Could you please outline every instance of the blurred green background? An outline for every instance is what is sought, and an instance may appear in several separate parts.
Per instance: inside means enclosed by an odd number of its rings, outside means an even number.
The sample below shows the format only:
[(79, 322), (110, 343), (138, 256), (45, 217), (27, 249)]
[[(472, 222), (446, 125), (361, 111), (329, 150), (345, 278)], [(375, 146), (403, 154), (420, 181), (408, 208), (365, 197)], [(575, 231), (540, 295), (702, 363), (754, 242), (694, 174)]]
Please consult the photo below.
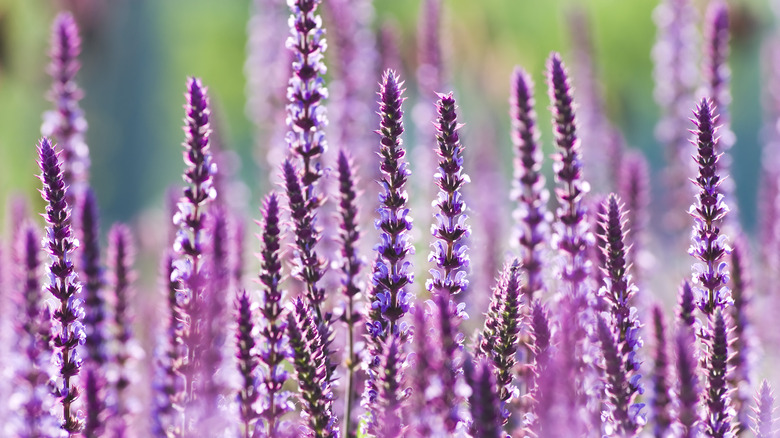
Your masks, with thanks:
[[(246, 113), (246, 82), (244, 70), (250, 0), (73, 0), (65, 2), (38, 0), (0, 0), (0, 212), (10, 192), (21, 192), (37, 200), (35, 144), (40, 134), (41, 113), (51, 106), (45, 97), (50, 81), (46, 73), (49, 26), (59, 8), (73, 9), (83, 31), (82, 71), (77, 80), (86, 93), (82, 105), (89, 123), (87, 138), (92, 158), (92, 180), (107, 224), (115, 220), (131, 221), (150, 206), (162, 207), (166, 186), (180, 182), (184, 79), (189, 75), (200, 76), (209, 87), (226, 147), (236, 151), (242, 159), (242, 177), (252, 191), (253, 206), (268, 187), (252, 156), (254, 128)], [(663, 164), (663, 151), (656, 143), (653, 132), (659, 111), (653, 99), (651, 51), (656, 31), (651, 16), (657, 0), (542, 0), (444, 0), (444, 43), (450, 75), (460, 97), (464, 120), (490, 119), (507, 128), (508, 79), (514, 64), (520, 64), (533, 74), (537, 85), (537, 105), (546, 152), (551, 152), (546, 93), (542, 74), (546, 57), (553, 49), (570, 55), (570, 37), (565, 12), (576, 6), (583, 9), (591, 22), (598, 71), (603, 81), (608, 114), (624, 133), (630, 146), (642, 149), (656, 172)], [(752, 229), (760, 152), (761, 107), (760, 48), (762, 39), (772, 31), (774, 18), (766, 1), (731, 1), (732, 17), (733, 128), (737, 136), (733, 171), (746, 227)], [(419, 0), (375, 0), (377, 19), (393, 18), (402, 30), (401, 50), (407, 77), (413, 77)], [(497, 139), (508, 151), (509, 135), (504, 127)]]

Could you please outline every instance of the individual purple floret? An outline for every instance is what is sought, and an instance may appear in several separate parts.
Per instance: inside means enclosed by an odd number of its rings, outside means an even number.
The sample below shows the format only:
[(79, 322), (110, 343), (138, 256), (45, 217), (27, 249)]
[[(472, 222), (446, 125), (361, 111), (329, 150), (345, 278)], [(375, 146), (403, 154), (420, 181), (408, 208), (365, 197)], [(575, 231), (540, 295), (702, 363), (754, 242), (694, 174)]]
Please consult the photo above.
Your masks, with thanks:
[(406, 153), (402, 143), (401, 136), (403, 132), (402, 84), (395, 72), (389, 70), (384, 73), (380, 94), (380, 111), (381, 123), (378, 132), (381, 136), (379, 153), (381, 160), (380, 169), (384, 176), (380, 183), (383, 189), (379, 196), (379, 218), (375, 224), (380, 233), (380, 243), (376, 245), (375, 250), (378, 254), (372, 280), (376, 290), (371, 302), (371, 307), (379, 309), (381, 314), (379, 325), (370, 325), (368, 329), (371, 336), (384, 338), (400, 330), (399, 321), (409, 310), (412, 296), (406, 287), (413, 282), (413, 271), (411, 263), (405, 259), (414, 252), (409, 233), (413, 224), (407, 206), (408, 199), (405, 186), (410, 171), (404, 158)]
[[(503, 418), (502, 423), (507, 424), (509, 417), (508, 404), (512, 401), (514, 392), (514, 370), (517, 364), (517, 351), (520, 340), (520, 332), (523, 309), (521, 305), (522, 293), (522, 268), (519, 260), (515, 259), (512, 263), (507, 263), (494, 290), (480, 340), (477, 346), (479, 354), (489, 359), (493, 365), (496, 376), (497, 393), (501, 406)], [(549, 333), (539, 332), (539, 351), (546, 349), (545, 342), (549, 347)]]
[(654, 423), (653, 432), (653, 436), (657, 438), (665, 438), (668, 434), (673, 421), (670, 387), (670, 371), (667, 341), (667, 331), (663, 311), (660, 306), (655, 305), (652, 310), (655, 344), (653, 359), (652, 382), (653, 380), (653, 395), (651, 399), (651, 415)]
[(358, 253), (358, 246), (361, 233), (359, 227), (357, 200), (358, 193), (356, 177), (353, 171), (354, 166), (349, 153), (342, 149), (339, 153), (337, 165), (338, 169), (339, 191), (340, 195), (339, 206), (340, 226), (339, 233), (341, 244), (342, 293), (347, 301), (343, 312), (342, 319), (347, 326), (347, 356), (346, 360), (347, 376), (345, 392), (345, 424), (348, 430), (352, 430), (351, 424), (352, 418), (352, 404), (355, 398), (355, 373), (361, 363), (358, 356), (355, 343), (356, 325), (360, 320), (360, 316), (355, 307), (357, 295), (365, 288), (360, 276), (361, 270), (365, 263)]
[(755, 397), (756, 405), (753, 409), (755, 414), (753, 420), (751, 429), (757, 438), (773, 438), (777, 436), (774, 426), (774, 406), (775, 398), (772, 389), (766, 380), (763, 380)]
[(483, 359), (477, 365), (476, 369), (471, 360), (467, 360), (464, 366), (465, 377), (471, 389), (471, 394), (469, 398), (472, 420), (471, 426), (472, 436), (483, 438), (501, 438), (505, 436), (501, 426), (504, 416), (500, 407), (497, 395), (497, 387), (488, 361)]
[(282, 279), (280, 213), (277, 195), (271, 192), (265, 199), (262, 211), (263, 221), (261, 238), (261, 265), (259, 275), (259, 280), (262, 286), (260, 311), (264, 324), (260, 326), (260, 341), (258, 347), (259, 358), (263, 368), (264, 401), (258, 413), (263, 424), (263, 436), (272, 437), (278, 434), (281, 423), (281, 417), (292, 408), (287, 400), (290, 394), (282, 389), (288, 377), (284, 365), (285, 358), (289, 354), (287, 350), (286, 321), (281, 317), (283, 310), (282, 303), (285, 293), (281, 288)]
[(286, 141), (291, 151), (299, 157), (302, 163), (299, 178), (303, 187), (303, 195), (306, 202), (315, 199), (314, 186), (322, 175), (321, 164), (317, 161), (327, 148), (324, 129), (327, 125), (326, 108), (322, 101), (329, 96), (323, 80), (326, 68), (323, 62), (326, 46), (321, 18), (317, 13), (317, 8), (322, 0), (288, 0), (292, 15), (289, 24), (291, 33), (287, 40), (286, 45), (293, 55), (292, 74), (288, 86), (287, 124), (288, 130)]
[(44, 305), (40, 281), (40, 252), (41, 238), (39, 230), (30, 222), (22, 221), (16, 232), (12, 258), (14, 267), (13, 290), (18, 301), (16, 324), (16, 334), (18, 341), (18, 351), (22, 356), (22, 365), (16, 369), (15, 385), (25, 395), (20, 408), (20, 418), (23, 424), (15, 432), (22, 438), (40, 438), (57, 435), (57, 425), (47, 408), (46, 398), (49, 392), (47, 385), (49, 377), (46, 372), (49, 346), (41, 334), (41, 329), (47, 325), (44, 321)]
[(106, 366), (109, 359), (107, 348), (109, 337), (106, 328), (106, 310), (104, 269), (101, 262), (99, 217), (96, 197), (91, 188), (87, 187), (79, 199), (78, 210), (78, 222), (80, 229), (80, 251), (83, 279), (84, 307), (85, 311), (84, 324), (86, 333), (85, 348), (87, 355), (88, 370), (85, 375), (85, 386), (87, 393), (85, 400), (86, 419), (83, 432), (86, 437), (97, 437), (105, 434), (105, 423), (109, 414), (107, 403)]
[(114, 224), (108, 232), (108, 264), (110, 275), (109, 283), (114, 300), (114, 321), (116, 345), (114, 360), (117, 375), (114, 384), (114, 406), (112, 432), (116, 437), (125, 436), (127, 427), (131, 423), (129, 403), (127, 390), (133, 382), (132, 362), (134, 345), (134, 336), (132, 328), (132, 315), (130, 309), (130, 304), (132, 300), (131, 285), (135, 278), (133, 269), (135, 254), (131, 231), (125, 224)]
[(610, 395), (614, 418), (619, 433), (623, 435), (634, 435), (645, 422), (642, 411), (644, 403), (634, 403), (635, 398), (644, 391), (641, 383), (640, 362), (637, 352), (643, 344), (639, 334), (640, 324), (636, 315), (638, 310), (630, 304), (637, 290), (628, 272), (629, 266), (626, 259), (627, 249), (624, 242), (626, 231), (623, 207), (619, 198), (612, 193), (604, 204), (608, 213), (599, 218), (604, 232), (603, 238), (606, 245), (603, 250), (605, 261), (603, 268), (605, 275), (605, 284), (599, 292), (605, 298), (607, 310), (611, 315), (608, 320), (599, 317), (598, 337), (602, 345), (606, 363), (607, 390)]
[(339, 436), (338, 420), (332, 410), (333, 406), (333, 394), (327, 374), (327, 368), (322, 346), (323, 342), (318, 331), (318, 326), (314, 319), (312, 308), (299, 297), (293, 302), (294, 306), (287, 318), (287, 329), (292, 352), (293, 366), (296, 372), (299, 389), (299, 398), (302, 405), (302, 417), (306, 423), (304, 435), (319, 438), (331, 437), (335, 438)]
[(728, 361), (729, 369), (728, 384), (734, 391), (732, 400), (736, 413), (736, 426), (738, 433), (748, 430), (750, 423), (748, 416), (752, 378), (751, 367), (751, 360), (753, 345), (751, 325), (748, 317), (752, 295), (752, 281), (749, 262), (750, 260), (746, 238), (742, 236), (736, 240), (730, 256), (731, 268), (731, 285), (733, 304), (729, 309), (732, 323), (730, 341), (730, 347), (731, 353)]
[(704, 424), (707, 436), (721, 438), (734, 436), (734, 426), (732, 422), (733, 409), (727, 384), (728, 344), (728, 329), (722, 310), (718, 309), (713, 317), (714, 321), (710, 330), (708, 342), (709, 354), (705, 361), (708, 384), (705, 401), (707, 408)]
[(260, 389), (259, 380), (256, 376), (259, 363), (256, 350), (255, 338), (258, 334), (254, 323), (255, 317), (249, 296), (245, 290), (238, 294), (236, 302), (236, 319), (237, 323), (236, 336), (238, 369), (241, 377), (241, 384), (238, 391), (239, 411), (239, 416), (241, 423), (241, 437), (248, 438), (253, 437), (254, 426), (260, 416), (254, 405), (260, 397)]
[(56, 17), (52, 26), (49, 73), (54, 81), (48, 98), (54, 103), (55, 109), (44, 114), (44, 120), (41, 130), (43, 135), (52, 138), (57, 142), (63, 153), (63, 176), (66, 186), (70, 187), (68, 197), (68, 204), (75, 205), (74, 201), (86, 187), (89, 177), (90, 160), (88, 147), (85, 141), (87, 123), (79, 106), (83, 93), (76, 83), (75, 78), (81, 66), (78, 59), (81, 49), (81, 41), (78, 28), (74, 18), (69, 12), (62, 12)]
[(522, 287), (523, 293), (529, 301), (543, 291), (544, 286), (542, 278), (542, 256), (540, 252), (549, 232), (549, 225), (550, 220), (546, 205), (550, 194), (545, 188), (545, 179), (541, 172), (542, 151), (539, 145), (539, 133), (536, 127), (536, 115), (534, 110), (533, 83), (530, 77), (523, 69), (516, 67), (513, 73), (511, 82), (512, 90), (510, 97), (510, 113), (512, 124), (512, 137), (515, 155), (514, 161), (513, 198), (518, 204), (514, 214), (518, 232), (522, 263), (522, 269), (527, 275), (526, 281)]
[(697, 154), (694, 158), (699, 168), (698, 175), (694, 183), (700, 189), (695, 202), (689, 210), (694, 219), (694, 229), (689, 253), (700, 261), (693, 266), (693, 290), (697, 306), (705, 315), (712, 316), (716, 308), (722, 309), (731, 302), (730, 290), (726, 285), (728, 278), (728, 264), (722, 259), (730, 250), (725, 242), (725, 237), (720, 232), (724, 218), (729, 209), (724, 202), (720, 187), (721, 180), (717, 165), (720, 155), (717, 150), (718, 140), (716, 136), (717, 128), (715, 124), (716, 118), (710, 100), (702, 99), (695, 112), (694, 122), (697, 128), (695, 132), (697, 138), (693, 143), (697, 148)]
[(700, 398), (699, 393), (699, 382), (696, 358), (694, 354), (697, 350), (696, 341), (692, 330), (688, 326), (679, 326), (675, 344), (675, 352), (677, 357), (676, 366), (676, 374), (678, 382), (677, 393), (678, 400), (677, 415), (677, 423), (681, 429), (680, 438), (697, 438), (701, 429), (701, 420), (698, 410)]
[(79, 390), (72, 379), (78, 376), (82, 362), (76, 350), (77, 346), (84, 343), (86, 334), (83, 326), (84, 312), (81, 299), (75, 298), (82, 288), (77, 278), (72, 259), (78, 242), (73, 238), (70, 223), (70, 210), (66, 198), (66, 187), (63, 177), (59, 156), (48, 138), (43, 137), (38, 146), (41, 174), (39, 178), (43, 184), (42, 197), (47, 202), (45, 218), (47, 223), (46, 236), (43, 243), (52, 260), (48, 268), (49, 285), (44, 286), (58, 302), (59, 307), (54, 310), (53, 316), (55, 323), (52, 328), (52, 344), (59, 375), (54, 388), (54, 395), (62, 405), (62, 421), (61, 426), (71, 437), (81, 432), (83, 422), (72, 408), (75, 401), (79, 396)]

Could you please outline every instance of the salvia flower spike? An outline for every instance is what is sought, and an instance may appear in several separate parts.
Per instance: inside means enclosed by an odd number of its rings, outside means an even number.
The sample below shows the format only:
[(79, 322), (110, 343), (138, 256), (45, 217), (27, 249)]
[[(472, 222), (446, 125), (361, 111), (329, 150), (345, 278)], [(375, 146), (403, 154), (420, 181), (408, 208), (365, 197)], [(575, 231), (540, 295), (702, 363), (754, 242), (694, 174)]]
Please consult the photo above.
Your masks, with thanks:
[(76, 350), (77, 346), (84, 343), (86, 334), (83, 326), (84, 312), (81, 299), (75, 298), (81, 288), (73, 263), (73, 254), (79, 243), (73, 236), (70, 223), (71, 211), (66, 199), (66, 187), (63, 177), (59, 156), (49, 139), (45, 137), (40, 142), (38, 148), (41, 173), (40, 178), (43, 184), (42, 197), (47, 203), (45, 217), (47, 225), (46, 236), (43, 243), (51, 258), (51, 263), (48, 268), (49, 276), (49, 283), (46, 288), (58, 302), (59, 307), (55, 309), (53, 315), (55, 323), (52, 329), (52, 343), (59, 374), (54, 391), (55, 395), (62, 406), (62, 428), (71, 436), (76, 436), (83, 428), (83, 421), (77, 417), (73, 404), (79, 396), (79, 390), (73, 380), (78, 377), (82, 361)]
[(77, 24), (72, 14), (68, 12), (62, 12), (55, 19), (52, 26), (49, 73), (52, 77), (53, 81), (49, 97), (55, 106), (54, 110), (46, 112), (41, 130), (43, 135), (53, 138), (61, 149), (63, 154), (63, 176), (66, 186), (70, 187), (68, 201), (74, 207), (75, 200), (85, 188), (88, 182), (90, 165), (89, 150), (85, 140), (87, 124), (79, 104), (83, 94), (74, 79), (81, 67), (78, 59), (81, 49), (81, 41)]
[(260, 416), (254, 406), (260, 396), (260, 386), (256, 377), (257, 370), (259, 363), (256, 351), (255, 339), (257, 332), (254, 322), (254, 313), (249, 295), (245, 290), (238, 294), (236, 302), (237, 324), (236, 336), (238, 369), (241, 376), (241, 385), (238, 392), (239, 410), (239, 416), (242, 426), (242, 438), (249, 438), (253, 436), (254, 426)]
[(550, 194), (545, 188), (545, 179), (541, 172), (542, 152), (539, 142), (539, 133), (536, 126), (536, 115), (534, 110), (533, 83), (530, 77), (523, 69), (516, 67), (512, 75), (510, 101), (510, 113), (512, 125), (512, 139), (515, 154), (514, 165), (513, 191), (512, 196), (518, 204), (514, 214), (517, 222), (518, 240), (521, 249), (522, 267), (528, 277), (523, 287), (523, 293), (529, 300), (543, 290), (542, 270), (543, 262), (541, 252), (544, 241), (548, 237), (550, 220), (546, 205)]
[(757, 438), (773, 438), (777, 436), (775, 428), (774, 413), (775, 409), (774, 405), (775, 399), (772, 389), (765, 379), (761, 384), (755, 398), (756, 404), (754, 408), (755, 417), (753, 419), (753, 423), (752, 430)]
[(692, 329), (686, 326), (679, 326), (675, 344), (676, 362), (676, 373), (678, 381), (677, 395), (678, 399), (677, 418), (676, 425), (681, 428), (680, 438), (694, 438), (700, 436), (701, 420), (698, 408), (700, 401), (700, 386), (697, 363), (694, 353), (697, 349), (695, 337)]
[(729, 386), (735, 390), (732, 398), (736, 414), (735, 418), (738, 431), (746, 431), (749, 427), (748, 408), (750, 401), (751, 384), (752, 380), (751, 360), (754, 347), (752, 328), (749, 317), (752, 297), (752, 281), (750, 269), (750, 254), (747, 250), (748, 246), (744, 236), (739, 236), (736, 240), (730, 256), (732, 295), (734, 303), (729, 309), (730, 316), (733, 323), (730, 342), (731, 353), (728, 362), (730, 369), (728, 379)]
[(670, 373), (669, 354), (667, 342), (667, 330), (665, 321), (663, 311), (659, 306), (654, 306), (652, 312), (655, 342), (652, 377), (653, 385), (653, 395), (651, 399), (651, 407), (652, 419), (654, 423), (653, 432), (654, 437), (659, 438), (666, 437), (673, 420), (671, 409), (672, 408), (670, 386)]
[(497, 395), (497, 389), (493, 373), (488, 362), (483, 359), (475, 365), (469, 360), (464, 366), (464, 370), (468, 383), (471, 387), (471, 394), (469, 398), (472, 418), (472, 433), (474, 437), (497, 438), (505, 436), (500, 426), (503, 416), (500, 409)]
[(709, 354), (706, 358), (707, 386), (706, 398), (707, 414), (705, 418), (705, 430), (708, 436), (721, 438), (733, 436), (734, 425), (732, 423), (733, 409), (731, 405), (730, 392), (727, 384), (728, 346), (728, 338), (729, 332), (722, 309), (718, 309), (713, 317), (714, 323), (710, 329), (708, 342)]

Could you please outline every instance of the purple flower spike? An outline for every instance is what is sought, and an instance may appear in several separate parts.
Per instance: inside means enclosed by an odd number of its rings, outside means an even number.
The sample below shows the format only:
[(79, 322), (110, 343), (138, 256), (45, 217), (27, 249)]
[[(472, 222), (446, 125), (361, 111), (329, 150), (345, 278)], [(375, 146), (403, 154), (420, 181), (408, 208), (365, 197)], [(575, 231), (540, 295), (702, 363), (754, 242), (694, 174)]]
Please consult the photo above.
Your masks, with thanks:
[(704, 423), (707, 436), (719, 438), (730, 437), (734, 435), (734, 426), (732, 422), (732, 415), (733, 409), (727, 384), (728, 340), (728, 329), (722, 310), (718, 309), (711, 319), (708, 343), (709, 355), (706, 359), (705, 364), (708, 385), (706, 395), (707, 416)]
[(627, 243), (631, 250), (628, 256), (628, 261), (633, 267), (635, 283), (642, 285), (642, 279), (647, 268), (642, 260), (645, 246), (645, 233), (648, 221), (650, 200), (650, 180), (648, 163), (643, 154), (637, 151), (632, 151), (626, 155), (622, 162), (619, 181), (620, 185), (619, 190), (620, 195), (626, 204), (626, 219), (631, 231), (627, 236)]
[(700, 398), (699, 393), (699, 382), (696, 358), (694, 356), (697, 346), (692, 330), (685, 326), (680, 326), (676, 337), (675, 350), (677, 358), (676, 368), (679, 385), (677, 391), (679, 403), (677, 414), (677, 422), (681, 429), (680, 438), (694, 438), (699, 437), (701, 419), (698, 412)]
[(40, 281), (40, 232), (31, 222), (23, 221), (18, 227), (15, 233), (15, 242), (13, 254), (14, 270), (14, 291), (17, 296), (19, 306), (17, 311), (19, 316), (16, 320), (16, 336), (19, 341), (17, 352), (22, 355), (21, 366), (16, 369), (15, 385), (24, 391), (25, 396), (22, 402), (20, 416), (23, 425), (15, 431), (21, 438), (39, 438), (58, 434), (55, 420), (48, 411), (45, 398), (49, 391), (46, 385), (49, 377), (45, 371), (47, 367), (49, 346), (41, 330), (47, 330), (48, 314), (44, 316), (44, 305)]
[(696, 323), (696, 319), (694, 314), (696, 307), (693, 290), (687, 280), (684, 279), (679, 289), (678, 297), (678, 305), (677, 316), (679, 323), (683, 326), (693, 330)]
[(729, 386), (735, 390), (733, 397), (733, 404), (736, 411), (736, 427), (739, 432), (748, 430), (750, 424), (748, 416), (748, 406), (750, 402), (750, 396), (752, 375), (751, 370), (751, 352), (753, 348), (752, 328), (748, 317), (752, 295), (751, 273), (749, 264), (750, 255), (747, 250), (748, 246), (744, 235), (736, 240), (730, 256), (732, 295), (735, 304), (729, 308), (733, 326), (730, 343), (731, 354), (728, 363), (730, 368), (729, 375)]
[(407, 205), (408, 200), (405, 185), (410, 172), (404, 159), (406, 151), (403, 147), (401, 137), (403, 131), (402, 84), (395, 72), (389, 70), (384, 73), (380, 94), (380, 111), (381, 123), (378, 132), (381, 137), (379, 154), (381, 158), (380, 169), (384, 176), (380, 183), (384, 190), (379, 196), (379, 218), (375, 224), (380, 233), (380, 243), (374, 247), (378, 255), (375, 266), (372, 281), (375, 291), (372, 298), (371, 307), (380, 309), (379, 332), (372, 331), (373, 337), (377, 334), (383, 338), (400, 330), (399, 321), (408, 311), (412, 300), (407, 288), (413, 281), (413, 275), (411, 263), (405, 259), (414, 252), (409, 233), (412, 226), (412, 222)]
[(753, 425), (752, 430), (757, 438), (772, 438), (776, 437), (776, 432), (774, 426), (774, 406), (775, 398), (772, 389), (766, 380), (763, 380), (755, 398), (757, 404), (754, 408), (755, 416), (753, 419)]
[(294, 309), (288, 314), (287, 323), (287, 328), (293, 359), (293, 365), (296, 372), (299, 388), (299, 396), (303, 411), (302, 416), (307, 425), (307, 436), (318, 438), (335, 438), (339, 437), (338, 421), (332, 410), (333, 404), (333, 394), (327, 374), (327, 367), (322, 347), (323, 342), (313, 315), (311, 307), (298, 297), (294, 302)]
[(478, 362), (476, 370), (471, 360), (467, 360), (464, 366), (465, 377), (472, 390), (469, 399), (472, 418), (472, 436), (483, 438), (501, 438), (505, 436), (500, 424), (504, 420), (497, 395), (497, 387), (489, 364), (485, 359)]
[[(523, 310), (521, 306), (522, 293), (521, 270), (520, 261), (516, 259), (505, 266), (498, 283), (494, 290), (484, 327), (478, 346), (480, 355), (489, 359), (493, 363), (498, 393), (498, 398), (502, 406), (503, 417), (502, 424), (507, 424), (509, 416), (508, 405), (511, 401), (515, 392), (514, 385), (514, 370), (517, 363), (517, 352), (520, 336), (520, 326)], [(539, 342), (549, 344), (549, 337), (541, 332)]]
[(660, 306), (655, 305), (652, 310), (655, 341), (655, 348), (654, 352), (652, 377), (654, 390), (651, 402), (651, 408), (652, 418), (654, 422), (653, 436), (657, 438), (663, 438), (667, 436), (673, 420), (671, 413), (670, 376), (666, 328), (663, 311)]
[(404, 401), (408, 398), (410, 391), (406, 386), (404, 377), (406, 366), (406, 359), (402, 349), (403, 345), (399, 335), (395, 334), (384, 341), (381, 365), (382, 372), (378, 380), (377, 411), (377, 437), (386, 438), (398, 437), (403, 435), (404, 414), (403, 409)]
[(705, 63), (703, 70), (704, 79), (707, 85), (707, 94), (712, 100), (713, 107), (717, 108), (719, 120), (723, 127), (721, 134), (722, 138), (721, 145), (724, 150), (728, 150), (734, 143), (733, 134), (728, 128), (730, 120), (728, 109), (731, 99), (729, 88), (730, 80), (730, 70), (728, 65), (729, 47), (729, 11), (725, 2), (716, 1), (710, 3), (707, 10), (705, 35), (704, 36), (707, 49)]
[(66, 186), (70, 187), (68, 198), (69, 205), (75, 205), (74, 201), (86, 187), (89, 177), (90, 157), (85, 138), (87, 123), (79, 106), (83, 93), (76, 83), (75, 78), (81, 66), (78, 60), (81, 49), (81, 41), (78, 28), (74, 18), (69, 12), (63, 12), (56, 17), (52, 26), (49, 73), (54, 81), (48, 98), (54, 103), (55, 109), (44, 114), (44, 120), (41, 130), (43, 135), (53, 138), (57, 142), (63, 153), (63, 176)]
[(718, 144), (715, 122), (717, 118), (709, 100), (703, 98), (695, 112), (694, 122), (697, 128), (695, 132), (697, 138), (693, 143), (697, 148), (695, 159), (700, 171), (694, 183), (700, 191), (689, 211), (694, 219), (694, 228), (689, 253), (700, 261), (693, 266), (693, 290), (697, 306), (705, 315), (712, 316), (716, 308), (723, 309), (732, 301), (729, 288), (725, 285), (728, 280), (728, 265), (722, 259), (730, 250), (724, 241), (725, 237), (720, 234), (724, 218), (729, 209), (724, 202), (720, 187), (721, 180), (717, 165), (720, 155), (716, 149)]
[(282, 303), (285, 292), (281, 289), (282, 275), (281, 250), (280, 240), (281, 236), (278, 199), (276, 193), (271, 193), (265, 199), (262, 212), (263, 224), (261, 239), (261, 264), (259, 279), (262, 286), (262, 296), (260, 313), (264, 322), (260, 329), (259, 358), (263, 366), (264, 404), (259, 414), (264, 424), (264, 436), (273, 437), (279, 433), (281, 425), (281, 417), (292, 408), (287, 400), (290, 394), (282, 389), (287, 379), (287, 373), (284, 368), (285, 357), (289, 354), (287, 350), (286, 322), (281, 316), (283, 310)]
[[(597, 335), (600, 342), (604, 356), (604, 362), (606, 381), (606, 389), (608, 413), (611, 417), (606, 426), (608, 435), (616, 432), (620, 436), (635, 436), (639, 425), (643, 424), (638, 421), (639, 412), (643, 404), (631, 405), (631, 400), (638, 390), (630, 379), (618, 345), (610, 323), (601, 316), (598, 316)], [(630, 367), (629, 371), (636, 371)]]
[(130, 311), (130, 304), (132, 300), (132, 284), (135, 278), (133, 269), (135, 254), (131, 231), (126, 225), (116, 224), (109, 230), (108, 239), (108, 264), (110, 271), (110, 285), (114, 299), (114, 324), (116, 331), (116, 353), (114, 358), (117, 369), (117, 378), (114, 384), (115, 390), (114, 422), (112, 429), (116, 436), (124, 436), (127, 425), (131, 423), (128, 396), (126, 391), (133, 382), (132, 363), (133, 356), (132, 351), (137, 348), (132, 328), (132, 315)]
[(71, 379), (78, 376), (82, 362), (75, 348), (85, 342), (85, 333), (83, 325), (84, 313), (81, 300), (76, 298), (81, 288), (72, 262), (73, 254), (78, 244), (72, 236), (70, 221), (70, 211), (66, 198), (66, 189), (58, 153), (45, 136), (40, 142), (38, 148), (41, 173), (40, 178), (43, 184), (42, 197), (47, 202), (45, 218), (47, 223), (46, 236), (43, 243), (51, 258), (51, 263), (48, 268), (50, 283), (45, 287), (60, 304), (53, 314), (55, 323), (52, 329), (52, 344), (56, 362), (59, 366), (59, 378), (54, 389), (55, 396), (62, 405), (62, 427), (71, 437), (81, 432), (83, 421), (77, 417), (72, 405), (79, 396), (79, 390)]
[(260, 394), (259, 382), (256, 376), (259, 363), (256, 353), (255, 337), (258, 335), (254, 322), (255, 317), (249, 296), (245, 290), (238, 294), (236, 305), (236, 314), (237, 326), (236, 335), (238, 368), (241, 376), (241, 385), (238, 392), (239, 408), (239, 415), (242, 426), (242, 438), (249, 438), (253, 436), (254, 425), (260, 417), (254, 405), (258, 401)]
[(321, 25), (322, 21), (316, 10), (322, 0), (288, 0), (292, 15), (289, 23), (291, 32), (286, 44), (293, 55), (292, 74), (288, 84), (288, 92), (287, 119), (288, 131), (286, 140), (290, 150), (300, 158), (302, 163), (299, 177), (304, 188), (304, 199), (310, 201), (314, 199), (313, 187), (322, 175), (321, 166), (317, 161), (327, 148), (324, 129), (327, 125), (326, 108), (322, 102), (329, 96), (323, 80), (326, 68), (322, 60), (326, 46), (324, 36), (325, 32)]
[(516, 67), (513, 73), (511, 82), (512, 90), (510, 97), (510, 114), (512, 122), (512, 138), (515, 153), (514, 166), (514, 188), (512, 196), (518, 204), (515, 214), (515, 219), (518, 223), (518, 240), (521, 248), (522, 268), (526, 273), (527, 280), (523, 287), (523, 293), (529, 301), (543, 290), (541, 248), (548, 235), (550, 218), (546, 206), (550, 194), (545, 188), (545, 179), (541, 172), (542, 151), (539, 145), (539, 133), (536, 127), (536, 115), (534, 110), (533, 83), (530, 77), (523, 69)]

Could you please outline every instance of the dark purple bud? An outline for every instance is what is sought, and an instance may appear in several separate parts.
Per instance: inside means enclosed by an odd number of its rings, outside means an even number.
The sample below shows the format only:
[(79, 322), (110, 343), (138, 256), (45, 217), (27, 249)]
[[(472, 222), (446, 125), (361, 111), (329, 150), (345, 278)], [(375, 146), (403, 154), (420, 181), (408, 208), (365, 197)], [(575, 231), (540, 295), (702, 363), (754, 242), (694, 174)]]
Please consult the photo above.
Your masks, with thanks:
[(83, 422), (72, 409), (72, 404), (79, 396), (80, 391), (71, 379), (79, 374), (82, 361), (75, 349), (85, 341), (85, 333), (83, 325), (84, 313), (81, 300), (75, 297), (81, 290), (72, 260), (78, 242), (73, 238), (70, 223), (70, 209), (66, 199), (66, 188), (58, 154), (48, 139), (44, 136), (39, 143), (39, 164), (41, 171), (40, 179), (43, 184), (42, 197), (47, 204), (45, 216), (47, 225), (44, 245), (51, 259), (48, 269), (49, 284), (45, 286), (59, 304), (52, 315), (55, 322), (53, 326), (51, 343), (59, 365), (58, 376), (54, 390), (55, 397), (62, 406), (62, 429), (71, 435), (79, 434), (83, 426)]
[(238, 296), (236, 303), (236, 319), (238, 324), (236, 332), (237, 354), (237, 360), (241, 381), (238, 393), (239, 407), (239, 416), (242, 426), (241, 430), (243, 438), (249, 438), (253, 436), (254, 425), (260, 416), (254, 405), (260, 397), (260, 382), (257, 377), (258, 360), (255, 339), (258, 335), (254, 322), (255, 318), (251, 301), (246, 291), (242, 291)]
[(704, 368), (707, 374), (706, 404), (707, 408), (704, 424), (707, 436), (721, 438), (733, 436), (734, 430), (731, 417), (734, 409), (731, 402), (730, 393), (727, 383), (727, 366), (729, 350), (728, 330), (722, 310), (718, 309), (714, 316), (710, 316), (708, 337), (706, 341), (709, 355), (704, 360)]
[(679, 289), (678, 296), (678, 302), (677, 317), (680, 324), (689, 329), (693, 330), (696, 319), (694, 314), (696, 307), (692, 288), (687, 280), (683, 280)]

